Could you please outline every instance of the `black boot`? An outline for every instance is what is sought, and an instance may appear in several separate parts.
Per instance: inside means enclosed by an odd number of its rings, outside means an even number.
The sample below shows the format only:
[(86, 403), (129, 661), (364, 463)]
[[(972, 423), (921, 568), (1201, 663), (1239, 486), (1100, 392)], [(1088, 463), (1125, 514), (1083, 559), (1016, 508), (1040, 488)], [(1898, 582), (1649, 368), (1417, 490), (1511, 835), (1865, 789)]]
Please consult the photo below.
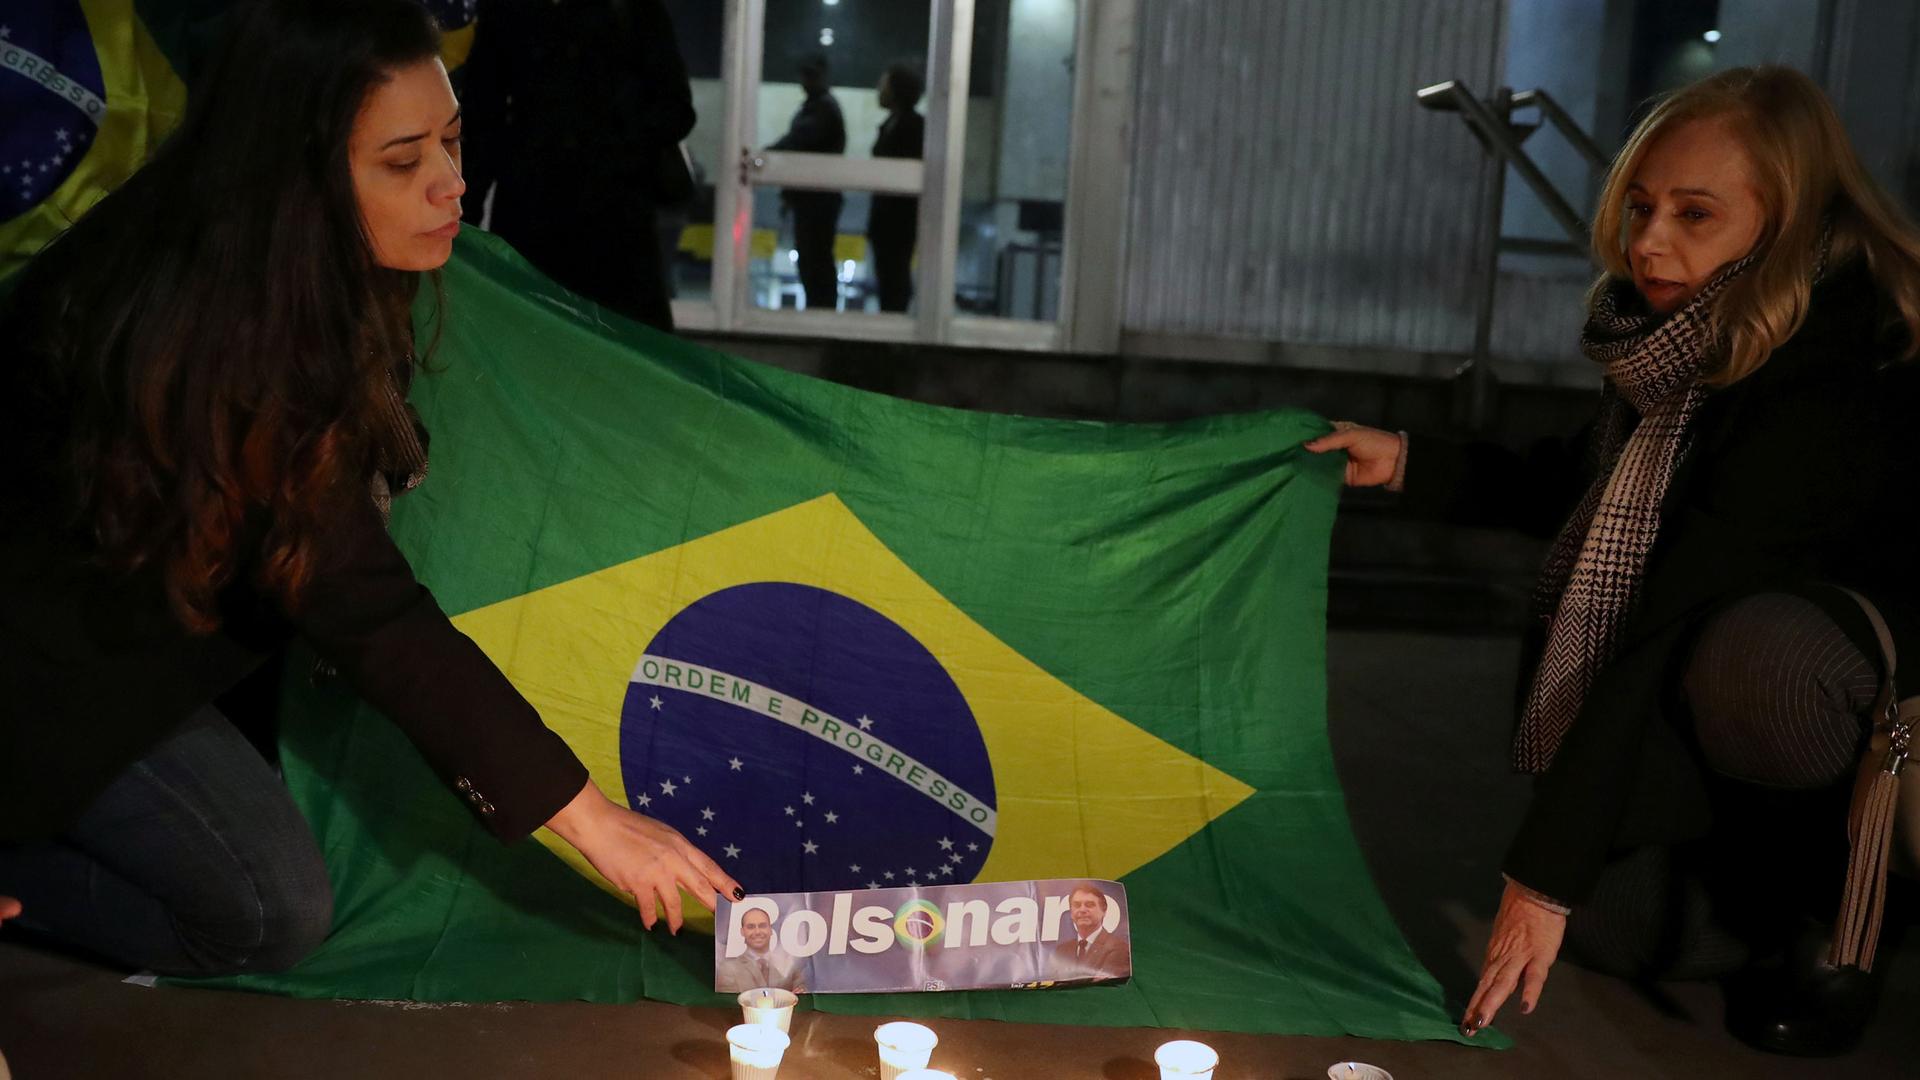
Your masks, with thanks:
[(1830, 1057), (1850, 1053), (1858, 1044), (1877, 1007), (1892, 950), (1881, 948), (1874, 970), (1866, 973), (1853, 966), (1837, 968), (1827, 963), (1831, 928), (1810, 924), (1794, 937), (1780, 963), (1742, 973), (1727, 984), (1726, 1023), (1729, 1032), (1748, 1045), (1765, 1052), (1804, 1057)]

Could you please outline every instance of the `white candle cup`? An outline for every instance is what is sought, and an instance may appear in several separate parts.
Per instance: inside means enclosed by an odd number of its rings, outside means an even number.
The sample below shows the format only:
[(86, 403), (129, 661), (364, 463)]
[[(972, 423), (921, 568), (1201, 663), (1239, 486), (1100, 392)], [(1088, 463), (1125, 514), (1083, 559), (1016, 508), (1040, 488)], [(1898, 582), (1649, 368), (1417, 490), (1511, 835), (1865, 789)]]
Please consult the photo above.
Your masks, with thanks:
[(1328, 1077), (1332, 1080), (1393, 1080), (1391, 1073), (1375, 1065), (1354, 1061), (1336, 1063), (1328, 1068)]
[(776, 1080), (780, 1063), (790, 1042), (789, 1036), (772, 1025), (762, 1024), (741, 1024), (728, 1029), (727, 1036), (730, 1052), (732, 1080)]
[(898, 1080), (908, 1071), (926, 1069), (932, 1051), (938, 1042), (937, 1037), (931, 1029), (916, 1023), (898, 1021), (881, 1025), (874, 1032), (880, 1063), (880, 1080)]
[(1219, 1061), (1218, 1053), (1205, 1044), (1190, 1040), (1176, 1040), (1160, 1045), (1155, 1054), (1155, 1062), (1159, 1066), (1161, 1080), (1210, 1080)]
[(777, 1027), (781, 1032), (789, 1032), (791, 1019), (799, 997), (793, 992), (776, 988), (757, 988), (739, 993), (737, 1000), (743, 1010), (744, 1023)]

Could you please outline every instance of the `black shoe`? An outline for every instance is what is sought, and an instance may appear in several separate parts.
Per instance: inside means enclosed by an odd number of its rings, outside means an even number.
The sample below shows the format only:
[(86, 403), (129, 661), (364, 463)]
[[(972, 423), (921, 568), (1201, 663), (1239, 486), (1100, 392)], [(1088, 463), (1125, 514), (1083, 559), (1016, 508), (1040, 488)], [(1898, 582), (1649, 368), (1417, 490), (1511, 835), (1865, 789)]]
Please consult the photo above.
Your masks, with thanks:
[(1826, 962), (1829, 932), (1811, 931), (1798, 935), (1779, 966), (1750, 971), (1728, 983), (1726, 1025), (1731, 1034), (1748, 1045), (1765, 1052), (1802, 1057), (1829, 1057), (1847, 1054), (1857, 1046), (1877, 1007), (1890, 957), (1883, 951), (1873, 972), (1864, 972), (1856, 967), (1834, 967)]

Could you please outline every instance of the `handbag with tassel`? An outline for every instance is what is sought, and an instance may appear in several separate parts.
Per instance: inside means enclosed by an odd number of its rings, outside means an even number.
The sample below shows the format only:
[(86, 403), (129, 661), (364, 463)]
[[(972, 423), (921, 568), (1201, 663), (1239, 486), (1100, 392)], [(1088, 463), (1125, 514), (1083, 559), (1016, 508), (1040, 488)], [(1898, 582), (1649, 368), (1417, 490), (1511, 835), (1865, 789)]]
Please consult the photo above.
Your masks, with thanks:
[(1851, 966), (1870, 972), (1882, 929), (1889, 871), (1912, 877), (1920, 873), (1920, 768), (1906, 768), (1920, 712), (1920, 694), (1901, 699), (1896, 682), (1897, 653), (1891, 632), (1878, 609), (1864, 596), (1842, 588), (1859, 605), (1874, 629), (1882, 655), (1882, 680), (1870, 714), (1875, 724), (1859, 767), (1849, 814), (1850, 860), (1828, 960), (1834, 967)]

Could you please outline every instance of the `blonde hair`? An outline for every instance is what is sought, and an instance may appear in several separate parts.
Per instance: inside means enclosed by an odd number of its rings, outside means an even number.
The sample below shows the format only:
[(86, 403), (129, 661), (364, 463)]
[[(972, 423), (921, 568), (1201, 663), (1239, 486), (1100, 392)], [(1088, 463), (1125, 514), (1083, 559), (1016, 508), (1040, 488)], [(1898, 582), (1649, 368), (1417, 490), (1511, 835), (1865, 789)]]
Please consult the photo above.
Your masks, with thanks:
[(1635, 129), (1606, 175), (1592, 229), (1592, 252), (1604, 274), (1594, 286), (1595, 297), (1615, 279), (1630, 278), (1626, 221), (1627, 189), (1648, 150), (1660, 137), (1693, 120), (1724, 120), (1746, 149), (1765, 217), (1753, 265), (1722, 291), (1714, 310), (1726, 348), (1724, 362), (1706, 381), (1723, 387), (1751, 374), (1801, 327), (1807, 312), (1823, 226), (1830, 220), (1829, 267), (1864, 254), (1873, 277), (1890, 296), (1908, 331), (1907, 359), (1920, 347), (1920, 233), (1863, 167), (1829, 99), (1808, 76), (1786, 67), (1761, 66), (1730, 69), (1684, 87), (1661, 101)]

